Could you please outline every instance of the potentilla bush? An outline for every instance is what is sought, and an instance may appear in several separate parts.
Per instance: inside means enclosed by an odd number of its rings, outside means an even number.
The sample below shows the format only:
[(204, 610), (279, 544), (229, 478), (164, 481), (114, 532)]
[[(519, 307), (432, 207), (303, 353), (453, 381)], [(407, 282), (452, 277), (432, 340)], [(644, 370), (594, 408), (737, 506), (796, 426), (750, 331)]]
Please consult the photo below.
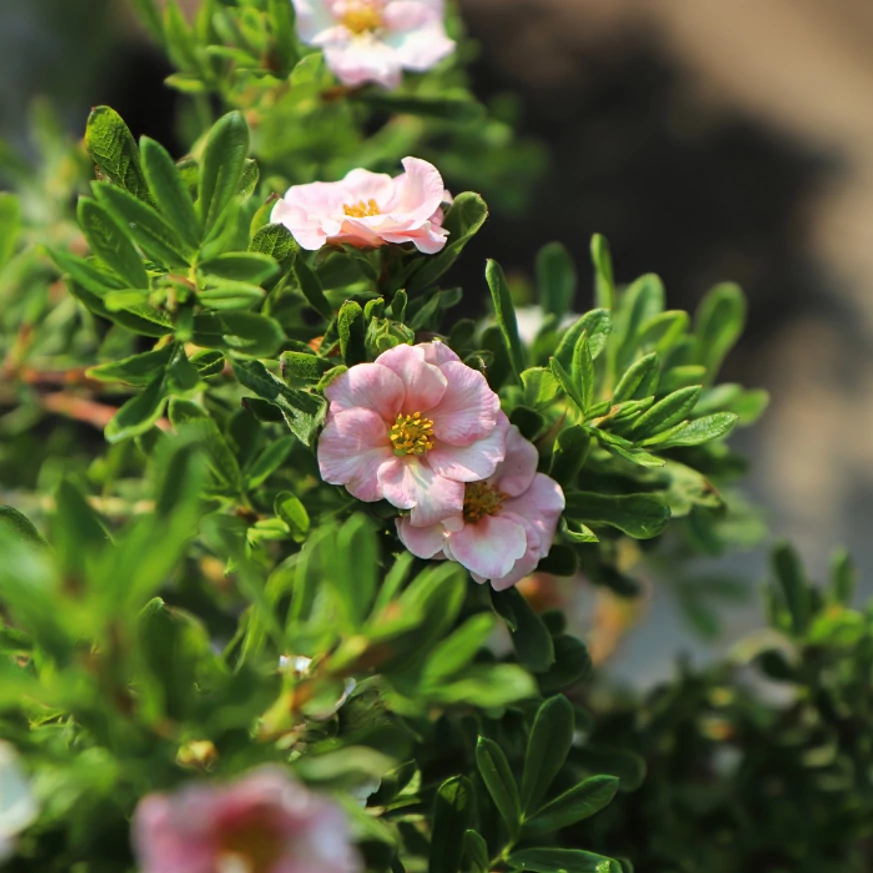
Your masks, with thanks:
[(642, 698), (612, 688), (561, 609), (540, 607), (552, 579), (633, 599), (640, 569), (653, 562), (681, 582), (689, 615), (711, 622), (703, 600), (719, 587), (690, 579), (682, 561), (755, 541), (761, 522), (734, 491), (745, 464), (725, 445), (728, 433), (761, 415), (767, 395), (716, 379), (744, 324), (744, 298), (730, 283), (712, 289), (693, 316), (669, 308), (657, 275), (617, 284), (606, 240), (591, 240), (593, 297), (577, 292), (577, 268), (561, 243), (546, 244), (533, 265), (538, 306), (520, 331), (513, 287), (493, 260), (473, 296), (489, 295), (492, 314), (480, 320), (450, 317), (464, 292), (450, 283), (452, 267), (489, 216), (483, 192), (505, 209), (523, 202), (541, 151), (515, 137), (500, 105), (485, 109), (467, 90), (461, 24), (435, 0), (205, 0), (193, 24), (175, 6), (136, 0), (143, 21), (179, 69), (166, 82), (186, 96), (179, 127), (191, 150), (179, 159), (149, 137), (137, 141), (112, 107), (94, 108), (81, 143), (68, 143), (44, 106), (33, 116), (38, 162), (4, 158), (14, 192), (0, 195), (2, 365), (0, 447), (0, 854), (10, 870), (169, 873), (432, 873), (682, 871), (867, 871), (873, 816), (870, 677), (873, 654), (870, 615), (851, 610), (852, 567), (841, 557), (829, 590), (811, 587), (787, 545), (775, 552), (770, 630), (721, 663)]

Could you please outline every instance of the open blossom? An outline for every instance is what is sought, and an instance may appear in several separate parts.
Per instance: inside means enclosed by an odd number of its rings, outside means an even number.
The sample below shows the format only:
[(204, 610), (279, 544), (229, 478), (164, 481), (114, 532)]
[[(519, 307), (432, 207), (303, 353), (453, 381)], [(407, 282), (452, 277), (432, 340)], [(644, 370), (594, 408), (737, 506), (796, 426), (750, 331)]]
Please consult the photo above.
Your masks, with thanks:
[(140, 802), (133, 820), (133, 843), (142, 873), (359, 873), (363, 868), (352, 845), (346, 815), (335, 804), (312, 793), (278, 768), (266, 767), (249, 774), (239, 781), (225, 785), (202, 783), (189, 784), (173, 795), (149, 795)]
[(411, 346), (401, 344), (381, 354), (374, 363), (357, 364), (334, 380), (325, 391), (330, 403), (327, 422), (318, 444), (318, 459), (322, 478), (331, 484), (344, 485), (352, 495), (367, 503), (384, 499), (400, 509), (411, 510), (410, 524), (430, 525), (461, 512), (464, 503), (465, 484), (490, 477), (504, 457), (508, 422), (500, 410), (499, 400), (481, 373), (463, 364), (448, 347), (439, 341)]
[(396, 521), (400, 539), (413, 554), (423, 558), (444, 557), (458, 562), (465, 566), (479, 583), (489, 580), (495, 590), (505, 590), (529, 575), (549, 552), (565, 502), (561, 487), (548, 476), (536, 472), (538, 457), (536, 448), (522, 436), (516, 426), (510, 426), (507, 438), (505, 459), (489, 478), (466, 485), (462, 511), (430, 527), (414, 526), (407, 517)]
[(432, 254), (444, 249), (448, 233), (443, 227), (442, 204), (451, 200), (438, 170), (427, 161), (407, 156), (402, 162), (405, 172), (395, 178), (361, 169), (352, 170), (340, 181), (331, 183), (321, 182), (292, 186), (273, 208), (270, 222), (285, 225), (303, 249), (317, 250), (326, 245), (347, 243), (359, 248), (380, 247), (389, 244), (413, 243), (420, 252)]
[(455, 43), (447, 36), (444, 25), (444, 0), (293, 0), (296, 12), (298, 33), (305, 43), (322, 48), (327, 65), (344, 84), (355, 87), (373, 81), (392, 90), (400, 85), (403, 69), (419, 72), (429, 69), (454, 51)]

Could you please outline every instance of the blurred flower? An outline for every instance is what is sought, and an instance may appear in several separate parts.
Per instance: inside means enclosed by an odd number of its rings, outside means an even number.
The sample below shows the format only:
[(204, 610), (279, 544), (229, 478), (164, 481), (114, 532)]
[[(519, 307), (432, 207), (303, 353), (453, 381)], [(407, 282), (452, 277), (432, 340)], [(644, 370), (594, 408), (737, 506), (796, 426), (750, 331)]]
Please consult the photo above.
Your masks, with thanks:
[(344, 485), (352, 495), (367, 503), (385, 499), (398, 508), (410, 510), (409, 525), (431, 525), (462, 512), (466, 483), (488, 478), (504, 458), (508, 422), (500, 410), (499, 400), (481, 373), (467, 366), (442, 342), (399, 345), (381, 354), (374, 363), (357, 364), (334, 380), (325, 391), (330, 403), (328, 418), (317, 449), (321, 476), (331, 484)]
[(316, 182), (291, 187), (275, 205), (271, 214), (271, 222), (284, 225), (304, 249), (317, 250), (327, 244), (349, 244), (358, 248), (379, 247), (389, 244), (412, 243), (422, 253), (432, 254), (444, 249), (448, 232), (442, 228), (442, 204), (451, 200), (438, 170), (427, 161), (407, 156), (402, 162), (405, 172), (395, 178), (363, 169), (354, 169), (338, 182)]
[(278, 768), (265, 767), (227, 785), (191, 784), (172, 795), (150, 795), (142, 800), (136, 810), (132, 826), (133, 845), (143, 873), (357, 873), (363, 868), (352, 845), (346, 816), (335, 804), (312, 793)]
[(507, 437), (505, 459), (490, 477), (466, 485), (462, 511), (430, 527), (415, 526), (409, 518), (397, 519), (399, 538), (413, 554), (423, 558), (443, 557), (457, 561), (467, 568), (478, 582), (489, 580), (496, 591), (511, 587), (532, 572), (549, 551), (565, 501), (561, 487), (553, 479), (537, 472), (538, 455), (535, 447), (521, 435), (517, 427), (510, 425)]
[(356, 86), (373, 81), (387, 88), (399, 87), (404, 69), (419, 72), (430, 69), (454, 50), (456, 44), (447, 36), (444, 25), (444, 0), (293, 0), (297, 16), (298, 33), (305, 43), (323, 48), (326, 64), (345, 85)]
[(24, 771), (17, 753), (12, 745), (4, 741), (0, 741), (0, 861), (9, 857), (15, 852), (15, 837), (32, 824), (38, 814), (37, 806), (30, 789), (29, 781)]

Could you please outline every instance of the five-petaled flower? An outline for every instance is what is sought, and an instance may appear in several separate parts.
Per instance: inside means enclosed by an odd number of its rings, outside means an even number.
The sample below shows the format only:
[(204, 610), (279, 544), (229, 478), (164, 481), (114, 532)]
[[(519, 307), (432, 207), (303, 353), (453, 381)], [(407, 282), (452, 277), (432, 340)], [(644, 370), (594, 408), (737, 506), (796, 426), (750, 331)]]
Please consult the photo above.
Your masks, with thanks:
[(273, 208), (271, 222), (285, 225), (303, 249), (317, 250), (325, 245), (347, 243), (359, 248), (380, 247), (389, 244), (412, 243), (421, 252), (432, 255), (445, 247), (448, 232), (442, 227), (442, 204), (450, 200), (439, 171), (427, 161), (407, 156), (402, 162), (405, 172), (394, 178), (362, 169), (351, 170), (341, 181), (331, 183), (321, 182), (292, 186)]
[(367, 503), (385, 499), (399, 509), (411, 510), (408, 524), (431, 525), (463, 512), (466, 483), (489, 478), (505, 456), (508, 421), (501, 411), (499, 399), (479, 372), (465, 365), (453, 351), (439, 341), (412, 346), (400, 344), (379, 356), (374, 363), (357, 364), (334, 380), (325, 391), (330, 403), (327, 422), (318, 444), (318, 459), (322, 478), (331, 484), (344, 485), (352, 495)]
[(359, 873), (363, 868), (352, 844), (345, 813), (333, 803), (312, 793), (278, 768), (266, 767), (252, 772), (237, 782), (224, 785), (194, 782), (172, 795), (150, 794), (140, 802), (133, 820), (133, 843), (142, 873)]
[(328, 66), (343, 84), (355, 87), (372, 81), (392, 90), (400, 85), (403, 69), (420, 72), (431, 68), (454, 51), (455, 43), (447, 36), (444, 25), (444, 0), (292, 0), (296, 11), (298, 33), (305, 43), (322, 48)]
[(537, 472), (538, 453), (535, 447), (523, 437), (515, 426), (510, 426), (507, 437), (505, 459), (490, 477), (466, 485), (462, 511), (431, 526), (414, 525), (409, 517), (397, 519), (397, 529), (401, 540), (412, 553), (423, 558), (444, 557), (457, 561), (467, 568), (478, 582), (490, 581), (494, 589), (502, 590), (510, 587), (532, 572), (550, 549), (565, 502), (561, 487), (549, 477)]

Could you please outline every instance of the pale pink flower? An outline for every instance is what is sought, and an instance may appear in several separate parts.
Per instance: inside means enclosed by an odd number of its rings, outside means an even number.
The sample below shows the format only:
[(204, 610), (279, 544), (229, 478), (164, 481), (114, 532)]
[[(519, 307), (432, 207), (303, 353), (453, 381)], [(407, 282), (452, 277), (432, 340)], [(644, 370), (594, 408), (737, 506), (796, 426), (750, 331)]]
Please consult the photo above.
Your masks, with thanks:
[(193, 783), (170, 795), (150, 794), (139, 803), (132, 824), (133, 845), (142, 873), (359, 873), (363, 868), (352, 842), (345, 813), (333, 803), (312, 793), (277, 767), (266, 767), (252, 772), (237, 782), (224, 785)]
[(461, 512), (431, 526), (414, 526), (408, 517), (396, 520), (400, 540), (415, 555), (424, 558), (444, 557), (462, 563), (478, 582), (490, 581), (494, 590), (505, 590), (531, 573), (550, 550), (565, 502), (561, 487), (549, 477), (537, 472), (538, 453), (535, 447), (520, 434), (517, 427), (511, 426), (507, 434), (505, 459), (489, 478), (466, 485), (464, 504)]
[(442, 204), (450, 199), (438, 170), (427, 161), (407, 156), (402, 162), (405, 172), (394, 178), (362, 169), (351, 170), (341, 181), (331, 183), (321, 182), (292, 186), (273, 208), (270, 222), (285, 225), (303, 249), (317, 250), (326, 245), (347, 243), (359, 248), (380, 247), (389, 244), (413, 243), (418, 250), (429, 255), (444, 249), (448, 233), (443, 227)]
[(454, 51), (455, 43), (447, 36), (444, 24), (444, 0), (292, 0), (296, 11), (298, 33), (305, 43), (322, 48), (328, 66), (342, 83), (355, 87), (371, 81), (390, 89), (400, 86), (403, 69), (420, 72), (430, 69)]
[(467, 366), (444, 344), (438, 341), (414, 346), (399, 345), (381, 354), (374, 363), (357, 364), (334, 380), (325, 391), (330, 403), (327, 423), (318, 443), (318, 459), (322, 478), (331, 484), (344, 485), (353, 496), (367, 503), (385, 499), (394, 506), (411, 512), (411, 524), (430, 525), (461, 512), (464, 503), (465, 483), (488, 478), (504, 458), (508, 422), (500, 410), (499, 400), (481, 373)]

